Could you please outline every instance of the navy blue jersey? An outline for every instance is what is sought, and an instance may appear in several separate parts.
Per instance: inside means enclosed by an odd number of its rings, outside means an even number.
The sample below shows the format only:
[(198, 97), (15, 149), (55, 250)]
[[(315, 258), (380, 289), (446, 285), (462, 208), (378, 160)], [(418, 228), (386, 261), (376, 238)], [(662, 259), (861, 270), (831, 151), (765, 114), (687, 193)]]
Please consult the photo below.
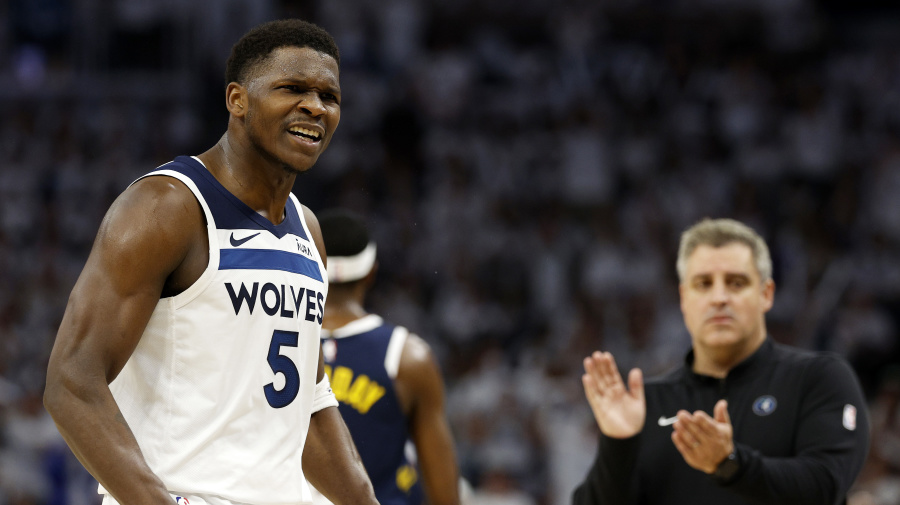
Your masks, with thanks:
[(331, 381), (331, 386), (339, 403), (339, 410), (349, 430), (374, 487), (376, 497), (381, 505), (416, 505), (424, 502), (413, 450), (406, 450), (409, 440), (406, 418), (397, 399), (394, 386), (400, 355), (409, 332), (405, 328), (387, 324), (378, 315), (368, 315), (334, 331), (322, 331), (325, 370)]

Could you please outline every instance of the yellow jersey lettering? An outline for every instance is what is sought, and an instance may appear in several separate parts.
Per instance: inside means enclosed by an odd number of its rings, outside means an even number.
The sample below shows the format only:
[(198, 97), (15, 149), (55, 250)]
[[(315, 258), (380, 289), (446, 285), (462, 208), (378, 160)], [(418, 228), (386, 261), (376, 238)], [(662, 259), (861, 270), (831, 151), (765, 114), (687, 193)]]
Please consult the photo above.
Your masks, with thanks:
[(416, 483), (418, 479), (416, 470), (412, 465), (407, 464), (398, 468), (396, 475), (396, 483), (399, 489), (406, 493), (408, 493), (411, 487)]
[(365, 392), (365, 396), (361, 399), (359, 403), (353, 406), (361, 413), (365, 415), (377, 401), (385, 395), (385, 388), (377, 383), (372, 381), (368, 386)]
[(370, 379), (365, 375), (359, 375), (353, 382), (346, 400), (348, 403), (358, 409), (358, 407), (365, 396), (366, 389), (369, 387)]
[(346, 401), (353, 377), (353, 373), (351, 369), (342, 366), (338, 366), (333, 371), (333, 377), (331, 380), (331, 386), (337, 400), (347, 403)]
[(324, 371), (329, 377), (332, 390), (339, 402), (349, 405), (362, 414), (366, 414), (376, 402), (384, 396), (386, 392), (385, 388), (364, 374), (360, 375), (354, 379), (354, 373), (349, 367), (338, 366), (333, 369), (330, 365), (324, 365)]

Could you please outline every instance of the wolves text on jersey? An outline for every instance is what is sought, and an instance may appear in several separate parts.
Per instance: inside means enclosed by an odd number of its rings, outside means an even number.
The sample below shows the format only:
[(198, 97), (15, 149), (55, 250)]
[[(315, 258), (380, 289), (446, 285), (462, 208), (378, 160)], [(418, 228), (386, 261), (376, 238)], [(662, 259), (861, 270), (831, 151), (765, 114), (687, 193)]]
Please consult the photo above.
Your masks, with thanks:
[(304, 317), (306, 321), (315, 322), (321, 325), (325, 299), (324, 294), (315, 290), (282, 285), (278, 286), (272, 283), (265, 283), (260, 287), (259, 282), (254, 282), (249, 290), (243, 282), (236, 292), (231, 283), (224, 283), (237, 316), (245, 303), (251, 315), (258, 302), (264, 312), (270, 316), (278, 316), (286, 318)]

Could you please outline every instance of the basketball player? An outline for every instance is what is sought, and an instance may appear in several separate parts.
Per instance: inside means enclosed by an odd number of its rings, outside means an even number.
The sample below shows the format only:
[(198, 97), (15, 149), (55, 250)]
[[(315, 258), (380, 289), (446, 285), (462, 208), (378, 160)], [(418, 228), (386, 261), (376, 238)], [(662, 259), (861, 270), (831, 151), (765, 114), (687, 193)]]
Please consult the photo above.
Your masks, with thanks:
[[(444, 386), (439, 368), (427, 343), (403, 327), (390, 324), (377, 315), (368, 313), (364, 308), (366, 295), (374, 280), (376, 271), (376, 245), (372, 242), (362, 219), (347, 211), (333, 210), (320, 213), (320, 224), (326, 249), (329, 255), (328, 274), (331, 286), (326, 306), (322, 332), (325, 367), (340, 405), (339, 409), (350, 431), (375, 490), (380, 505), (419, 505), (425, 496), (429, 505), (459, 505), (459, 475), (452, 438), (444, 409)], [(327, 505), (327, 500), (317, 498), (316, 505)]]
[(323, 367), (319, 339), (327, 288), (324, 248), (315, 216), (290, 193), (298, 174), (310, 169), (328, 145), (340, 118), (339, 52), (330, 34), (313, 24), (293, 19), (270, 22), (250, 30), (233, 48), (226, 67), (225, 105), (229, 113), (228, 129), (214, 147), (196, 157), (182, 156), (131, 184), (113, 204), (105, 217), (85, 267), (74, 287), (50, 358), (44, 402), (76, 456), (100, 483), (105, 505), (186, 503), (218, 505), (239, 504), (267, 505), (311, 502), (306, 478), (336, 503), (376, 505), (373, 490), (339, 413)]

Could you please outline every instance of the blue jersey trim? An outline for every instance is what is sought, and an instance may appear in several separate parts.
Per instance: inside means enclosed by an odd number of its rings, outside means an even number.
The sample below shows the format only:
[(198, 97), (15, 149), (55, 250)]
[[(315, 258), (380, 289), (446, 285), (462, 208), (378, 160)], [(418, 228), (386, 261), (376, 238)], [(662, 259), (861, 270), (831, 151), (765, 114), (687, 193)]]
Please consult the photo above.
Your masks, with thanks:
[(171, 162), (158, 168), (177, 171), (190, 177), (198, 187), (212, 212), (218, 229), (228, 229), (267, 230), (279, 239), (290, 233), (309, 241), (299, 215), (302, 210), (295, 207), (292, 199), (288, 198), (285, 208), (285, 219), (277, 225), (263, 217), (226, 189), (205, 167), (202, 163), (189, 156), (178, 156)]
[(301, 255), (283, 251), (259, 249), (222, 249), (220, 253), (220, 259), (219, 270), (241, 270), (245, 269), (268, 270), (276, 270), (289, 272), (306, 276), (323, 283), (323, 279), (317, 262)]

